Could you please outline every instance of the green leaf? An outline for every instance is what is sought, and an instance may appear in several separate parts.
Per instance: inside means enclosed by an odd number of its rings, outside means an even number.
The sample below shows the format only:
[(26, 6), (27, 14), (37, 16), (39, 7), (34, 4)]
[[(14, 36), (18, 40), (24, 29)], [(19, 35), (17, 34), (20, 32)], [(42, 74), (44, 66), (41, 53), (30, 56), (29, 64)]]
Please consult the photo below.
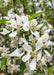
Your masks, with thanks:
[(4, 39), (10, 39), (10, 37), (9, 36), (5, 36)]
[(20, 60), (19, 56), (18, 58), (13, 58), (13, 61)]
[(48, 73), (51, 73), (53, 71), (54, 67), (53, 65), (52, 67), (48, 68)]
[(7, 23), (5, 22), (10, 20), (5, 19), (0, 19), (0, 24), (2, 24)]
[(3, 58), (1, 64), (1, 69), (2, 71), (4, 65), (6, 68), (6, 60), (7, 59)]
[(22, 60), (20, 66), (20, 70), (23, 74), (23, 70), (24, 71), (26, 67), (25, 68), (25, 64)]
[(39, 12), (34, 14), (29, 17), (29, 20), (35, 19), (35, 17), (43, 13), (46, 13), (42, 11), (43, 12)]
[(44, 24), (43, 24), (42, 28), (46, 26), (48, 27), (48, 25)]
[(29, 37), (26, 33), (25, 38), (28, 42), (29, 41)]

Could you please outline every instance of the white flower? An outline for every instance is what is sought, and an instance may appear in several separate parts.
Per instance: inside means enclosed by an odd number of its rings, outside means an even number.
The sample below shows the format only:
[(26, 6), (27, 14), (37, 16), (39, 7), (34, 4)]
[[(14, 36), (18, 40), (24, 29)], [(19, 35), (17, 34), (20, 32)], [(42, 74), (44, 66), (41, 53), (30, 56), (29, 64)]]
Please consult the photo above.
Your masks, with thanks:
[(25, 62), (29, 60), (31, 56), (30, 53), (28, 53), (22, 57), (22, 60)]
[(30, 64), (28, 61), (26, 64), (26, 66), (29, 72), (36, 69), (36, 58), (33, 58)]
[(36, 19), (34, 19), (30, 21), (30, 25), (33, 26), (31, 25), (36, 26), (37, 24), (37, 23)]
[(45, 29), (44, 33), (48, 33), (52, 30), (50, 29), (46, 30)]
[(47, 60), (44, 55), (41, 60), (42, 64), (43, 65), (47, 66), (46, 61), (47, 63)]
[(41, 58), (42, 54), (42, 50), (41, 49), (38, 53), (37, 58), (37, 63)]
[(17, 48), (18, 49), (14, 50), (10, 55), (9, 53), (9, 56), (14, 57), (20, 57), (25, 53), (23, 52), (21, 53), (22, 50)]
[(15, 31), (11, 33), (10, 32), (9, 37), (13, 38), (17, 35), (17, 31)]
[(51, 57), (50, 53), (45, 50), (44, 51), (48, 57)]
[(41, 42), (45, 42), (49, 39), (49, 35), (45, 33), (44, 36), (43, 34), (39, 40), (43, 41)]
[(37, 30), (41, 28), (43, 25), (44, 24), (40, 24), (36, 26), (36, 28)]
[(28, 42), (24, 39), (26, 38), (19, 38), (18, 44), (22, 44), (23, 42), (26, 43)]
[(28, 31), (29, 29), (26, 23), (23, 27), (24, 31)]
[(34, 39), (32, 34), (31, 36), (30, 34), (29, 39), (29, 41), (32, 41)]
[(2, 33), (1, 31), (0, 33), (4, 35), (5, 35), (9, 33), (10, 33), (10, 31), (4, 28)]
[(31, 33), (37, 38), (35, 39), (39, 39), (40, 36), (38, 31), (32, 32), (31, 30)]
[(53, 44), (50, 40), (44, 43), (46, 44), (44, 45), (48, 46)]
[(23, 26), (24, 31), (28, 31), (30, 29), (28, 28), (29, 24), (28, 17), (24, 16), (20, 17), (22, 18)]
[(13, 19), (11, 19), (11, 25), (9, 25), (13, 28), (17, 28), (17, 24), (15, 20)]
[(39, 5), (38, 1), (36, 4), (37, 8)]
[(48, 1), (47, 5), (50, 5), (52, 8), (52, 6), (51, 2)]
[(47, 23), (49, 29), (52, 29), (53, 28), (51, 24)]
[(17, 24), (21, 26), (22, 26), (22, 21), (21, 17), (16, 14), (15, 15)]
[(25, 72), (24, 75), (31, 75), (33, 73)]
[(29, 24), (28, 17), (24, 16), (21, 17), (23, 24), (28, 22)]
[(30, 53), (32, 51), (32, 47), (26, 43), (26, 45), (25, 43), (22, 47), (24, 48), (24, 50)]
[(46, 30), (47, 30), (47, 26), (45, 26), (40, 30), (43, 32)]
[(35, 46), (36, 46), (36, 51), (37, 51), (42, 48), (43, 44), (41, 40), (38, 40)]
[[(10, 19), (15, 17), (15, 15), (13, 11), (15, 9), (11, 8), (8, 12), (7, 16), (10, 18)], [(7, 1), (8, 0), (6, 0), (6, 1)]]

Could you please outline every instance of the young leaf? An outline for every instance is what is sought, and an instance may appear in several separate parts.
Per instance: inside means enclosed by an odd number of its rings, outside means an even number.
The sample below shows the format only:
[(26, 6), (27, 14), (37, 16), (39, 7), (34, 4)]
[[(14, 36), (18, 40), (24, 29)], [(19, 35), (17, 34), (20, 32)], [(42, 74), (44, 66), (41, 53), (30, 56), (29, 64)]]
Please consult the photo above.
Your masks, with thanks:
[(51, 73), (53, 71), (54, 67), (53, 65), (52, 67), (48, 68), (48, 73)]
[(20, 60), (20, 58), (13, 58), (13, 61)]
[(6, 19), (0, 19), (0, 24), (4, 24), (6, 21), (10, 21)]
[(34, 14), (29, 17), (29, 20), (35, 19), (35, 17), (43, 13), (46, 13), (42, 11), (43, 12), (39, 12)]
[(25, 38), (28, 42), (29, 40), (29, 36), (27, 35), (25, 35)]
[(5, 36), (4, 39), (10, 39), (10, 37), (9, 36)]
[(2, 71), (4, 65), (6, 68), (6, 60), (7, 59), (3, 58), (1, 64), (1, 69)]
[(20, 70), (23, 74), (23, 70), (24, 71), (26, 67), (25, 68), (25, 64), (22, 60), (20, 66)]

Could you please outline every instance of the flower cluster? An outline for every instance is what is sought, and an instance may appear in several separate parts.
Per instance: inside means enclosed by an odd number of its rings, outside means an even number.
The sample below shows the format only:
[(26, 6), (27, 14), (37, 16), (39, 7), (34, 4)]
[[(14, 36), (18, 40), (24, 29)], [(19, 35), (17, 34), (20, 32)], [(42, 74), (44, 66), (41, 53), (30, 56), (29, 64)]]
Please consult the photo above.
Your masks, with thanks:
[[(49, 32), (51, 31), (52, 27), (50, 24), (46, 25), (47, 24), (38, 24), (36, 19), (34, 19), (30, 21), (29, 20), (27, 16), (19, 16), (16, 14), (14, 14), (14, 17), (10, 18), (9, 21), (6, 22), (6, 28), (2, 29), (4, 30), (0, 32), (0, 34), (4, 35), (4, 36), (8, 35), (10, 39), (11, 43), (10, 41), (10, 48), (3, 47), (5, 48), (0, 47), (1, 57), (2, 58), (6, 58), (7, 71), (12, 73), (15, 72), (20, 71), (20, 63), (22, 60), (25, 64), (24, 75), (28, 75), (33, 73), (33, 71), (35, 71), (40, 68), (40, 69), (44, 69), (42, 70), (46, 71), (47, 63), (47, 62), (51, 62), (52, 58), (52, 54), (51, 56), (50, 51), (53, 51), (49, 48), (54, 44), (50, 41)], [(17, 65), (16, 64), (14, 60), (12, 64), (11, 60), (12, 62), (12, 57), (18, 59), (19, 59)], [(12, 51), (9, 49), (12, 48)]]

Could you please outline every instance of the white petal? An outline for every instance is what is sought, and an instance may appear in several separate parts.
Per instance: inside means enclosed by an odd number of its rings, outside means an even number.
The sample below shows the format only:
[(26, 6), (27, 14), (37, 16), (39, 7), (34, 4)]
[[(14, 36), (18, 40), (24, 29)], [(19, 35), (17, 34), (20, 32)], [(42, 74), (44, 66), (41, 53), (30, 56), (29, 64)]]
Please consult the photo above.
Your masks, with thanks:
[(36, 68), (36, 58), (33, 58), (29, 66), (30, 66), (30, 70), (35, 70)]
[(42, 41), (38, 40), (36, 44), (36, 52), (37, 50), (38, 52), (39, 48), (40, 50), (43, 45)]
[(47, 26), (44, 26), (41, 30), (41, 31), (45, 31), (47, 28)]
[(51, 29), (53, 28), (51, 24), (47, 23), (48, 27)]
[(26, 65), (27, 68), (30, 73), (31, 71), (36, 69), (36, 58), (33, 58), (31, 62), (32, 63), (27, 62)]
[(48, 42), (45, 42), (46, 47), (47, 46), (52, 45), (52, 42), (50, 41), (46, 41)]
[(23, 38), (19, 38), (19, 39), (18, 43), (21, 44), (22, 44), (24, 39)]
[(28, 42), (24, 39), (26, 38), (19, 38), (19, 39), (18, 43), (21, 44), (24, 42), (25, 43), (26, 43)]
[(45, 50), (43, 51), (45, 52), (47, 56), (51, 57), (50, 53)]
[(43, 41), (41, 42), (45, 42), (49, 39), (49, 35), (45, 33), (44, 36), (43, 34), (39, 40)]
[(21, 57), (24, 53), (25, 52), (20, 53), (20, 50), (18, 48), (10, 54), (8, 55), (12, 57), (18, 56), (16, 57)]
[(21, 17), (23, 23), (28, 22), (28, 17), (24, 16)]
[(33, 36), (31, 34), (29, 37), (29, 41), (32, 41), (33, 40)]
[(18, 50), (16, 49), (15, 51), (8, 55), (11, 56), (18, 56)]
[(4, 28), (2, 33), (1, 31), (0, 33), (4, 35), (5, 35), (9, 33), (10, 33), (10, 31)]
[(10, 32), (9, 37), (11, 37), (12, 38), (16, 36), (17, 35), (17, 31), (15, 31), (11, 33)]
[(17, 28), (17, 24), (15, 20), (13, 19), (12, 18), (10, 27), (15, 28)]
[(15, 13), (17, 24), (21, 26), (22, 26), (22, 22), (21, 17), (16, 14)]
[(23, 47), (25, 51), (30, 52), (32, 51), (32, 47), (30, 45), (26, 44), (24, 44)]
[(42, 53), (41, 49), (38, 53), (37, 60), (37, 62), (41, 59)]
[(46, 60), (44, 56), (43, 56), (41, 60), (42, 64), (43, 65), (47, 66), (46, 63), (47, 60)]
[(24, 75), (31, 75), (33, 73), (25, 72)]
[(44, 24), (40, 24), (36, 26), (36, 29), (40, 29), (43, 25)]
[(50, 29), (46, 30), (45, 29), (44, 33), (48, 33), (52, 30)]
[(22, 60), (25, 62), (29, 60), (31, 56), (28, 52), (26, 55), (22, 57)]
[(39, 32), (35, 31), (37, 32), (33, 32), (31, 31), (32, 34), (35, 35), (36, 39), (39, 39), (40, 35), (39, 36)]
[(28, 31), (29, 30), (28, 26), (24, 25), (23, 27), (24, 31)]
[(34, 19), (30, 21), (30, 25), (32, 25), (30, 26), (35, 25), (36, 27), (37, 23), (36, 19)]

